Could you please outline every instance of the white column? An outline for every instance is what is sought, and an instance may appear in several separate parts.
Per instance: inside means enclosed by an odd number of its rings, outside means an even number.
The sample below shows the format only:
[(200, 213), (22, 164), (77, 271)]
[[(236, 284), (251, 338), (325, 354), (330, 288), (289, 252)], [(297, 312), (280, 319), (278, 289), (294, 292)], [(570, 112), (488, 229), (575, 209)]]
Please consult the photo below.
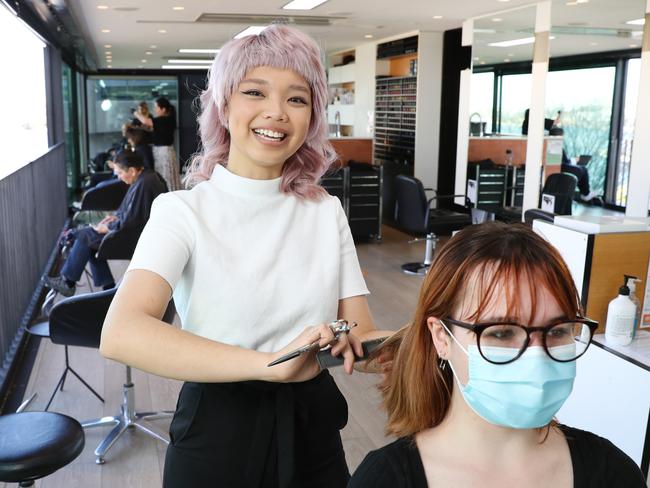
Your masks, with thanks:
[(436, 32), (420, 32), (418, 42), (417, 108), (416, 117), (416, 129), (414, 155), (414, 176), (421, 180), (425, 187), (437, 189), (438, 184), (440, 115), (442, 76), (443, 34)]
[(626, 216), (633, 217), (647, 217), (650, 200), (650, 137), (647, 137), (650, 133), (650, 0), (646, 0), (645, 20), (642, 49), (639, 87), (633, 145), (628, 188), (626, 211)]
[[(455, 179), (454, 194), (461, 195), (466, 195), (466, 185), (468, 161), (469, 129), (470, 84), (472, 72), (471, 66), (461, 71), (460, 77), (457, 138), (457, 153)], [(462, 29), (462, 46), (471, 46), (473, 42), (473, 20), (470, 19), (463, 22)], [(464, 206), (465, 202), (463, 197), (455, 198), (455, 203)]]
[(537, 208), (539, 203), (541, 180), (541, 172), (543, 156), (546, 80), (548, 70), (549, 52), (549, 34), (551, 26), (551, 1), (545, 1), (536, 5), (535, 42), (532, 69), (532, 86), (527, 143), (522, 218), (525, 211), (531, 208)]
[(356, 47), (355, 54), (355, 112), (354, 133), (355, 137), (373, 137), (368, 130), (368, 111), (374, 111), (375, 103), (376, 50), (376, 43), (368, 43)]

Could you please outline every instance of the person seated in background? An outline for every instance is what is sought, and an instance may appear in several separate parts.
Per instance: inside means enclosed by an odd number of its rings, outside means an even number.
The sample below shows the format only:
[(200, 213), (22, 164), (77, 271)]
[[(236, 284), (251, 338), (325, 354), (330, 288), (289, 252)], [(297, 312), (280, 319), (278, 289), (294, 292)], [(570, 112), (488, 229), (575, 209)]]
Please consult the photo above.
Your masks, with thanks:
[[(574, 175), (578, 178), (578, 187), (580, 198), (583, 202), (590, 202), (595, 199), (599, 199), (599, 196), (594, 192), (590, 190), (590, 183), (588, 169), (585, 167), (572, 164), (563, 148), (562, 153), (562, 160), (561, 171), (570, 173)], [(555, 119), (544, 118), (544, 130), (550, 134), (559, 136), (564, 134), (561, 121), (562, 112), (558, 111)], [(522, 124), (522, 135), (528, 135), (529, 113), (529, 109), (526, 109), (523, 123)]]
[(143, 161), (145, 169), (154, 169), (154, 163), (152, 150), (149, 144), (145, 143), (146, 133), (142, 128), (131, 127), (126, 130), (126, 138), (130, 146), (132, 151), (139, 155)]
[(436, 256), (422, 286), (413, 323), (397, 332), (376, 353), (387, 365), (382, 389), (383, 403), (388, 415), (387, 431), (399, 440), (368, 454), (351, 479), (348, 488), (467, 486), (647, 487), (640, 469), (631, 459), (609, 441), (594, 434), (558, 423), (554, 417), (572, 391), (576, 370), (576, 359), (586, 352), (598, 324), (582, 316), (580, 300), (570, 272), (557, 251), (546, 240), (524, 225), (492, 222), (466, 227), (450, 239)]
[(76, 283), (80, 278), (87, 263), (90, 262), (91, 269), (95, 286), (107, 289), (114, 287), (115, 283), (107, 261), (95, 257), (104, 236), (110, 232), (127, 228), (140, 233), (148, 220), (152, 203), (158, 195), (167, 191), (164, 180), (153, 170), (144, 168), (142, 160), (138, 154), (127, 150), (117, 154), (114, 163), (118, 178), (130, 186), (116, 213), (107, 216), (97, 224), (68, 231), (64, 237), (67, 244), (73, 245), (58, 277), (46, 277), (46, 285), (67, 297), (75, 294)]

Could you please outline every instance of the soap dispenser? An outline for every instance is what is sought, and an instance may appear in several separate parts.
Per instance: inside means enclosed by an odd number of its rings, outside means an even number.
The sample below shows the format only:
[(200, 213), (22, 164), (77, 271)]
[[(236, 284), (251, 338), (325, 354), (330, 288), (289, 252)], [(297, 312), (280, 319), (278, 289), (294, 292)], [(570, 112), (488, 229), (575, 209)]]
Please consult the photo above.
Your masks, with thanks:
[(605, 335), (608, 343), (615, 345), (626, 345), (630, 344), (633, 338), (635, 323), (636, 307), (634, 303), (630, 298), (630, 290), (627, 284), (627, 278), (622, 286), (620, 287), (618, 296), (609, 303), (606, 322)]
[(641, 313), (641, 305), (639, 300), (636, 294), (636, 283), (642, 281), (635, 276), (625, 275), (626, 283), (630, 291), (630, 300), (634, 303), (636, 308), (635, 319), (633, 334), (633, 339), (636, 335), (636, 332), (638, 328), (640, 323)]

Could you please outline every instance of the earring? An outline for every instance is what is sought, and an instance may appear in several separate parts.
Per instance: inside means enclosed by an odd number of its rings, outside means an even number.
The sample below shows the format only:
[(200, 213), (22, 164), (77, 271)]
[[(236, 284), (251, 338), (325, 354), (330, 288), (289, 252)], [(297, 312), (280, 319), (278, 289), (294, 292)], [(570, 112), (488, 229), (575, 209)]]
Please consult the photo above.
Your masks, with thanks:
[(445, 370), (446, 366), (447, 363), (445, 359), (441, 358), (439, 362), (439, 368), (443, 371)]

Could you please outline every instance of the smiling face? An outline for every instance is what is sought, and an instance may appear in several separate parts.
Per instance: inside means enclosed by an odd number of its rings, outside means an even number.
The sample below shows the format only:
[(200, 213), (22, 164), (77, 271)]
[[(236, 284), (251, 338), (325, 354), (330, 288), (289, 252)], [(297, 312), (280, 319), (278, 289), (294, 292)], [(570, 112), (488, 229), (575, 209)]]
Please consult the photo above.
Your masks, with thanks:
[(307, 82), (299, 75), (293, 71), (264, 66), (250, 70), (233, 93), (227, 104), (228, 124), (231, 139), (228, 166), (229, 171), (244, 177), (256, 179), (269, 179), (281, 177), (283, 164), (299, 149), (304, 142), (308, 133), (312, 109), (311, 91)]

